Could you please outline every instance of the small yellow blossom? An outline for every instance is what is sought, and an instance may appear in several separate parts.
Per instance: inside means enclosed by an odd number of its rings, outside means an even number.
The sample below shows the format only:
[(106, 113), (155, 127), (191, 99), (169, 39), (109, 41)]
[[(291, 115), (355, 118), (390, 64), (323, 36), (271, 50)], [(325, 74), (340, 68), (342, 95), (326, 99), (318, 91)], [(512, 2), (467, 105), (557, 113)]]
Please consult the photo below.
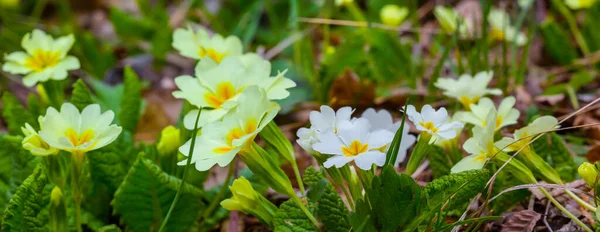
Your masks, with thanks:
[(26, 137), (23, 139), (22, 144), (23, 148), (30, 151), (33, 155), (40, 156), (45, 156), (58, 154), (59, 150), (51, 146), (43, 140), (34, 128), (30, 125), (27, 122), (24, 127), (21, 128), (23, 133)]
[(239, 38), (235, 36), (229, 36), (225, 38), (221, 34), (216, 34), (212, 36), (209, 36), (207, 30), (200, 29), (195, 32), (190, 28), (179, 28), (174, 31), (172, 46), (178, 50), (182, 55), (191, 58), (201, 60), (199, 59), (209, 58), (219, 64), (226, 56), (237, 56), (242, 55), (242, 44)]
[(159, 154), (163, 155), (170, 154), (176, 151), (181, 144), (181, 135), (180, 130), (176, 128), (173, 126), (168, 126), (161, 131), (161, 136), (159, 141), (157, 144), (157, 149), (159, 153)]
[(39, 82), (44, 82), (51, 79), (56, 80), (62, 80), (66, 78), (69, 70), (75, 70), (80, 68), (80, 64), (78, 59), (72, 56), (67, 55), (74, 42), (74, 35), (64, 36), (56, 39), (40, 30), (36, 29), (31, 33), (26, 34), (22, 39), (21, 44), (25, 51), (19, 51), (11, 53), (5, 56), (6, 63), (2, 67), (3, 71), (15, 74), (20, 74), (25, 75), (22, 82), (26, 86), (31, 87), (35, 85)]
[(403, 21), (405, 20), (409, 13), (408, 9), (405, 7), (400, 7), (396, 5), (392, 4), (388, 4), (383, 7), (380, 11), (380, 18), (383, 23), (388, 26), (392, 27), (396, 27), (402, 24)]

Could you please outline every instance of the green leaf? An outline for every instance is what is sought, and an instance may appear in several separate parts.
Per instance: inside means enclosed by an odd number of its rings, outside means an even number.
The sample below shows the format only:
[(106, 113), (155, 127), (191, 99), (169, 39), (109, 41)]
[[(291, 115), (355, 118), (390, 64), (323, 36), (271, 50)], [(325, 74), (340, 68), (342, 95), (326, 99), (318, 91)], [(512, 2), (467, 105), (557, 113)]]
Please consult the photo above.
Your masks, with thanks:
[(555, 61), (562, 65), (569, 65), (572, 61), (578, 57), (577, 51), (573, 45), (570, 41), (569, 34), (555, 22), (551, 19), (547, 19), (546, 21), (542, 23), (540, 30), (543, 38), (544, 38), (544, 48)]
[(582, 32), (587, 43), (591, 51), (595, 51), (600, 50), (600, 32), (597, 28), (600, 23), (600, 2), (596, 2), (591, 8), (587, 9), (587, 12), (585, 12), (585, 17), (582, 26)]
[(0, 137), (0, 181), (2, 185), (8, 186), (11, 188), (16, 188), (29, 176), (40, 161), (36, 156), (31, 155), (31, 153), (23, 148), (21, 142), (23, 138), (20, 136), (11, 136), (8, 135)]
[(47, 202), (43, 202), (43, 198), (42, 193), (47, 183), (47, 179), (43, 172), (42, 166), (38, 165), (34, 172), (29, 176), (19, 188), (9, 203), (7, 210), (6, 208), (4, 219), (2, 223), (2, 231), (49, 231), (46, 227), (47, 223), (43, 218), (41, 214), (42, 209), (46, 207)]
[(589, 72), (585, 71), (581, 71), (576, 73), (575, 73), (569, 81), (568, 84), (576, 91), (580, 89), (582, 87), (595, 81), (595, 79)]
[[(116, 192), (113, 200), (111, 203), (114, 208), (114, 214), (120, 215), (122, 220), (130, 231), (156, 231), (161, 224), (175, 196), (181, 180), (167, 174), (151, 161), (145, 158), (143, 153), (140, 153), (136, 161), (131, 168)], [(166, 227), (166, 231), (187, 231), (190, 227), (199, 217), (205, 206), (201, 200), (205, 194), (199, 189), (189, 184), (185, 184), (180, 198)]]
[(98, 39), (90, 32), (86, 31), (85, 32), (81, 32), (76, 34), (77, 40), (76, 38), (75, 48), (80, 48), (75, 51), (79, 52), (77, 57), (81, 59), (82, 65), (82, 69), (90, 72), (91, 75), (96, 79), (101, 80), (104, 78), (106, 71), (115, 66), (116, 61), (112, 49), (108, 43), (103, 43)]
[(434, 178), (438, 178), (450, 174), (450, 171), (454, 164), (449, 155), (444, 149), (436, 145), (430, 146), (428, 155), (430, 164), (429, 165), (432, 171)]
[(555, 133), (549, 133), (536, 140), (533, 144), (534, 149), (539, 156), (546, 157), (552, 167), (554, 167), (562, 179), (568, 182), (575, 180), (577, 171), (577, 166), (570, 152), (565, 143), (561, 137)]
[(32, 93), (29, 93), (27, 100), (27, 107), (33, 118), (37, 118), (41, 115), (45, 114), (46, 108), (42, 109), (42, 107), (40, 103), (40, 99), (38, 97), (35, 93), (31, 92)]
[[(331, 183), (329, 183), (322, 173), (316, 170), (312, 167), (305, 169), (303, 182), (307, 185), (310, 186), (309, 197), (311, 201), (316, 202), (317, 215), (324, 224), (326, 231), (335, 231), (346, 232), (350, 230), (350, 225), (348, 219), (348, 211), (342, 199)], [(321, 192), (317, 194), (312, 193), (317, 191)], [(316, 195), (319, 197), (312, 197)]]
[(122, 127), (126, 130), (133, 133), (135, 130), (140, 117), (141, 105), (142, 104), (141, 99), (141, 85), (138, 77), (134, 70), (128, 66), (124, 70), (124, 83), (123, 96), (121, 100), (121, 109), (118, 115), (119, 121)]
[(114, 26), (116, 33), (122, 38), (152, 38), (153, 32), (153, 22), (149, 20), (139, 19), (135, 18), (130, 14), (119, 9), (113, 6), (110, 10), (110, 19)]
[(489, 170), (485, 169), (465, 171), (448, 175), (435, 179), (423, 188), (423, 194), (427, 199), (427, 205), (431, 211), (437, 211), (439, 206), (440, 207), (449, 201), (448, 205), (444, 208), (445, 212), (453, 209), (458, 206), (462, 206), (472, 198), (482, 191), (486, 183), (489, 179)]
[(84, 81), (82, 79), (78, 79), (73, 85), (73, 89), (71, 97), (71, 103), (74, 105), (81, 111), (88, 105), (93, 104), (92, 95), (89, 89), (86, 85)]
[(39, 127), (37, 120), (33, 116), (19, 101), (13, 94), (5, 90), (2, 96), (2, 103), (3, 107), (2, 114), (3, 118), (7, 125), (9, 133), (13, 135), (18, 135), (22, 134), (21, 127), (28, 123), (35, 128)]
[(362, 199), (358, 199), (355, 203), (355, 209), (350, 215), (350, 222), (354, 231), (374, 232), (378, 231), (374, 223), (372, 218), (371, 209), (369, 203)]
[[(273, 221), (274, 225), (274, 231), (289, 232), (299, 232), (320, 231), (314, 227), (310, 220), (296, 204), (296, 203), (291, 200), (289, 200), (280, 205), (279, 209), (276, 213)], [(309, 205), (309, 209), (312, 213), (315, 209)]]
[(405, 174), (399, 174), (390, 166), (385, 166), (380, 175), (373, 178), (372, 182), (370, 187), (365, 189), (372, 208), (371, 214), (379, 231), (397, 231), (409, 223), (416, 217), (420, 203), (420, 188), (411, 177)]

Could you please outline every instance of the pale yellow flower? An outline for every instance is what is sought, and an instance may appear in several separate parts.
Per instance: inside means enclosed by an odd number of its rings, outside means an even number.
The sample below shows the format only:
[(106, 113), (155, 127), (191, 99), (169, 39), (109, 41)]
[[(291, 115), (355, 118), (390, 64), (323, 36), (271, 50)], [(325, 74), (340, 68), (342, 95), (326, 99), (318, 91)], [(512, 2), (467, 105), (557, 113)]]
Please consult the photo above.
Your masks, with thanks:
[(214, 34), (213, 36), (209, 36), (207, 30), (200, 29), (195, 32), (190, 28), (179, 28), (174, 31), (172, 46), (176, 48), (182, 55), (191, 58), (201, 60), (199, 59), (210, 58), (219, 64), (226, 56), (237, 56), (242, 55), (242, 44), (239, 38), (235, 36), (229, 36), (225, 38), (219, 34)]
[(11, 53), (5, 56), (6, 63), (2, 67), (3, 71), (11, 73), (25, 75), (22, 82), (26, 86), (31, 87), (35, 85), (39, 82), (44, 82), (51, 79), (56, 80), (62, 80), (66, 78), (69, 70), (75, 70), (80, 68), (80, 64), (78, 59), (72, 56), (67, 55), (74, 42), (74, 35), (65, 36), (55, 39), (51, 36), (40, 30), (34, 29), (32, 33), (28, 33), (23, 37), (21, 44), (25, 51), (19, 51)]

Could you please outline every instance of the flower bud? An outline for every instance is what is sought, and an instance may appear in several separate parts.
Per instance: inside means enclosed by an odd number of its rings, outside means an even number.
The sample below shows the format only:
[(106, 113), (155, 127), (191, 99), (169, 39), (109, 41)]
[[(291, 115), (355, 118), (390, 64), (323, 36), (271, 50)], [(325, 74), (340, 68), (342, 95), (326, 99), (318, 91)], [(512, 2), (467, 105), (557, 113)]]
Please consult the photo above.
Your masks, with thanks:
[(348, 5), (353, 3), (353, 0), (335, 0), (335, 5), (337, 6)]
[(54, 155), (58, 153), (58, 149), (52, 147), (47, 143), (46, 143), (32, 126), (27, 123), (21, 129), (25, 137), (22, 141), (23, 148), (29, 151), (34, 155), (39, 156), (43, 156)]
[(56, 186), (52, 189), (51, 194), (51, 202), (54, 206), (58, 206), (61, 202), (63, 194), (62, 193), (61, 189), (57, 186)]
[(168, 126), (161, 131), (161, 136), (159, 141), (157, 144), (157, 149), (160, 155), (168, 155), (173, 153), (177, 151), (177, 150), (181, 144), (181, 135), (180, 130), (172, 126)]
[(595, 186), (597, 177), (598, 175), (598, 170), (595, 165), (588, 162), (585, 162), (579, 166), (578, 171), (579, 174), (582, 178), (587, 184), (589, 186), (593, 188)]
[(409, 13), (408, 9), (404, 7), (400, 7), (396, 5), (392, 4), (389, 4), (380, 9), (380, 18), (383, 23), (388, 26), (392, 27), (396, 27), (402, 24), (403, 21), (405, 20)]
[(269, 225), (272, 225), (272, 220), (274, 215), (277, 210), (276, 206), (254, 190), (249, 181), (243, 177), (241, 177), (233, 181), (235, 182), (229, 187), (233, 195), (231, 198), (224, 200), (219, 204), (226, 209), (231, 211), (236, 210), (248, 214), (254, 215)]

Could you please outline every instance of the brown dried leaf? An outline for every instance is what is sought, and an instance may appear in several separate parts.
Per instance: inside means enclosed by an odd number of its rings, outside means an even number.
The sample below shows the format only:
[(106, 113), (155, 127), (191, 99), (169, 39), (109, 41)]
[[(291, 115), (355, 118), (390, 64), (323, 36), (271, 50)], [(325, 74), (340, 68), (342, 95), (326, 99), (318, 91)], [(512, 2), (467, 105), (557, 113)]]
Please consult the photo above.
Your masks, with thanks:
[(506, 222), (502, 226), (502, 232), (517, 232), (532, 231), (535, 226), (537, 222), (541, 217), (541, 214), (531, 210), (523, 210), (513, 214), (507, 218)]
[[(574, 125), (577, 126), (587, 125), (600, 123), (600, 120), (593, 116), (592, 112), (588, 112), (586, 113), (580, 114), (576, 116), (575, 115)], [(598, 125), (596, 126), (592, 126), (583, 128), (585, 133), (590, 138), (592, 138), (596, 140), (600, 140), (600, 126)]]
[(329, 103), (332, 108), (338, 108), (344, 106), (353, 106), (357, 108), (365, 108), (373, 105), (375, 97), (375, 88), (373, 84), (360, 80), (356, 73), (346, 70), (342, 75), (334, 80), (329, 91)]

